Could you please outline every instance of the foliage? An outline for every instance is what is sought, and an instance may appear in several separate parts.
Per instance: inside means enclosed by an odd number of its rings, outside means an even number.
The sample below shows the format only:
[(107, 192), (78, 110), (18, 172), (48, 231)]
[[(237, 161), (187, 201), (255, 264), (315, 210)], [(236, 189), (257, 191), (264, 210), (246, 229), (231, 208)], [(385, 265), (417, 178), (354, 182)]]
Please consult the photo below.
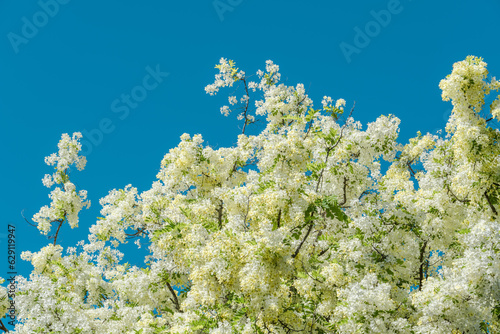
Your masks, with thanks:
[[(324, 97), (321, 109), (315, 109), (302, 84), (290, 87), (280, 83), (279, 67), (268, 60), (265, 71), (256, 72), (260, 81), (252, 82), (233, 62), (221, 59), (214, 83), (206, 87), (207, 93), (216, 94), (222, 87), (237, 86), (243, 91), (242, 97), (229, 96), (229, 105), (220, 109), (225, 116), (238, 109), (243, 125), (235, 147), (214, 149), (203, 144), (202, 135), (182, 135), (180, 144), (166, 154), (151, 189), (139, 194), (131, 184), (100, 199), (102, 217), (91, 227), (88, 241), (66, 249), (56, 243), (60, 225), (66, 222), (76, 228), (80, 209), (87, 205), (85, 190), (77, 191), (70, 179), (70, 166), (85, 167), (78, 134), (62, 136), (58, 152), (45, 160), (56, 168), (54, 174), (43, 179), (48, 188), (58, 184), (51, 194), (52, 203), (33, 217), (42, 233), (48, 234), (54, 224), (58, 226), (53, 243), (35, 253), (24, 252), (22, 257), (35, 267), (29, 278), (18, 277), (20, 293), (16, 298), (19, 321), (15, 333), (305, 333), (500, 333), (500, 224), (498, 213), (500, 194), (500, 130), (491, 127), (490, 120), (500, 120), (500, 100), (498, 96), (488, 108), (483, 107), (489, 93), (500, 89), (500, 81), (487, 76), (486, 64), (479, 58), (469, 57), (453, 66), (452, 74), (440, 82), (444, 100), (451, 100), (454, 109), (446, 127), (447, 135), (419, 134), (404, 146), (398, 143), (399, 118), (383, 115), (364, 129), (345, 110), (346, 101)], [(143, 268), (125, 265), (119, 247), (131, 237), (140, 238), (150, 249)], [(257, 135), (245, 134), (248, 125), (265, 119), (265, 128)], [(7, 308), (8, 300), (4, 295), (1, 307)]]

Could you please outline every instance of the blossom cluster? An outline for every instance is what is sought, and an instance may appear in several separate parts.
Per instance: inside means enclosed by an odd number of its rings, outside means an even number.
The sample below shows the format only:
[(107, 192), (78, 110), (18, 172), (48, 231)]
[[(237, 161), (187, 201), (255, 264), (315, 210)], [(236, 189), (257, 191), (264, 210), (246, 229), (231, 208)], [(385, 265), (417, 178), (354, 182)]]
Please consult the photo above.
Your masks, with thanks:
[[(214, 82), (205, 88), (212, 96), (225, 86), (242, 90), (242, 96), (229, 96), (231, 108), (240, 107), (244, 127), (234, 146), (215, 149), (204, 144), (203, 136), (183, 134), (179, 144), (165, 155), (152, 188), (141, 193), (131, 185), (110, 191), (100, 202), (102, 216), (90, 228), (88, 240), (66, 250), (55, 242), (36, 252), (25, 252), (22, 257), (35, 267), (29, 278), (19, 278), (18, 320), (14, 333), (209, 333), (213, 334), (254, 333), (500, 333), (500, 205), (500, 132), (489, 121), (500, 116), (498, 97), (486, 111), (484, 105), (489, 93), (500, 90), (499, 81), (489, 78), (485, 62), (473, 56), (454, 65), (452, 73), (440, 83), (444, 99), (452, 101), (453, 111), (446, 128), (448, 132), (444, 138), (437, 134), (418, 134), (404, 146), (398, 142), (400, 120), (393, 115), (381, 116), (366, 126), (354, 120), (345, 100), (325, 96), (317, 110), (301, 83), (291, 87), (280, 82), (279, 66), (268, 60), (265, 71), (257, 71), (258, 82), (250, 81), (232, 60), (221, 59)], [(85, 160), (78, 156), (80, 135), (63, 135), (58, 152), (46, 159), (57, 171), (44, 179), (44, 185), (63, 184), (51, 193), (52, 204), (33, 217), (42, 232), (47, 233), (52, 222), (67, 222), (75, 228), (80, 209), (87, 204), (85, 191), (78, 192), (69, 180), (70, 164), (82, 170)], [(129, 265), (121, 245), (134, 237), (149, 250), (142, 267)], [(266, 124), (260, 133), (249, 135), (244, 130), (259, 118)], [(221, 110), (227, 116), (230, 110), (228, 105)]]
[(49, 195), (51, 202), (50, 206), (43, 206), (38, 213), (34, 215), (33, 221), (38, 223), (38, 228), (44, 235), (50, 232), (52, 223), (57, 222), (61, 224), (66, 220), (72, 229), (78, 226), (78, 214), (83, 207), (90, 207), (90, 201), (87, 200), (87, 190), (81, 190), (77, 191), (75, 185), (70, 181), (69, 174), (71, 165), (75, 165), (78, 170), (83, 170), (86, 164), (86, 157), (78, 155), (82, 148), (79, 139), (83, 136), (77, 132), (71, 137), (67, 134), (63, 134), (58, 146), (60, 152), (52, 154), (45, 158), (46, 165), (54, 166), (55, 171), (52, 175), (46, 174), (42, 181), (45, 186), (50, 188), (55, 184), (62, 184), (62, 187), (56, 187)]

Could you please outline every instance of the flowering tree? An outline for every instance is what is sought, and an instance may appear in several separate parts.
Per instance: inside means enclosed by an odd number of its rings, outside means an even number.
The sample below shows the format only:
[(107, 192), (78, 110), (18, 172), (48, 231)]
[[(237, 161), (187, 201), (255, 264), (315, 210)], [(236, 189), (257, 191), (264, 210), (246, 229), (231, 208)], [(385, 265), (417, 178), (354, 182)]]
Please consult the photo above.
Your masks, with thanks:
[[(292, 87), (280, 83), (279, 67), (268, 60), (265, 72), (257, 71), (258, 82), (253, 82), (231, 62), (221, 58), (215, 82), (205, 88), (211, 96), (223, 87), (236, 86), (242, 90), (242, 97), (231, 96), (221, 111), (226, 115), (237, 109), (243, 128), (234, 147), (215, 150), (203, 144), (202, 135), (182, 135), (180, 144), (166, 154), (151, 189), (140, 194), (131, 184), (100, 199), (102, 217), (90, 228), (89, 240), (65, 249), (56, 242), (60, 226), (66, 222), (73, 228), (78, 227), (78, 212), (89, 204), (84, 190), (77, 191), (68, 173), (73, 166), (83, 170), (86, 160), (79, 155), (81, 134), (63, 135), (58, 152), (45, 159), (56, 171), (43, 179), (44, 186), (53, 187), (50, 206), (43, 207), (32, 219), (43, 234), (53, 233), (53, 242), (35, 253), (25, 252), (21, 256), (35, 267), (29, 278), (18, 277), (16, 333), (388, 333), (500, 333), (500, 222), (498, 216), (500, 193), (500, 130), (491, 127), (490, 120), (500, 120), (500, 96), (483, 109), (488, 93), (500, 90), (500, 81), (487, 77), (486, 63), (474, 56), (454, 65), (452, 73), (440, 83), (444, 100), (451, 100), (454, 109), (446, 127), (447, 135), (420, 134), (405, 145), (397, 144), (399, 118), (383, 115), (365, 129), (344, 110), (346, 101), (324, 97), (321, 109), (315, 109), (302, 84)], [(142, 268), (124, 264), (120, 245), (132, 237), (144, 240), (150, 251)], [(247, 127), (259, 119), (265, 119), (265, 128), (257, 135), (245, 134)], [(9, 302), (3, 289), (0, 311), (6, 312)]]

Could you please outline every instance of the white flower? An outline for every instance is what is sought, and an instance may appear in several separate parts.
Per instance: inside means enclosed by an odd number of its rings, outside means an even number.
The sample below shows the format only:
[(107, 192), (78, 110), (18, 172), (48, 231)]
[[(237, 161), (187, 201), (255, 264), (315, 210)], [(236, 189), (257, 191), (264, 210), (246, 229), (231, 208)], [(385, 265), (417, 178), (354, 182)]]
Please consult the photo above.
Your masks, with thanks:
[(53, 180), (51, 175), (49, 174), (45, 174), (44, 178), (42, 180), (43, 185), (47, 187), (48, 188), (52, 187), (52, 184), (53, 186), (55, 182)]
[(225, 115), (223, 116), (228, 116), (231, 111), (228, 106), (222, 106), (220, 110), (221, 114)]
[(342, 107), (346, 105), (346, 101), (343, 99), (338, 99), (336, 102), (335, 107), (340, 109), (344, 109)]
[(237, 100), (235, 96), (229, 96), (229, 98), (228, 99), (230, 104), (233, 105), (237, 104), (238, 101)]
[(333, 100), (332, 99), (332, 98), (328, 96), (324, 96), (321, 103), (322, 103), (323, 107), (324, 108), (331, 104)]

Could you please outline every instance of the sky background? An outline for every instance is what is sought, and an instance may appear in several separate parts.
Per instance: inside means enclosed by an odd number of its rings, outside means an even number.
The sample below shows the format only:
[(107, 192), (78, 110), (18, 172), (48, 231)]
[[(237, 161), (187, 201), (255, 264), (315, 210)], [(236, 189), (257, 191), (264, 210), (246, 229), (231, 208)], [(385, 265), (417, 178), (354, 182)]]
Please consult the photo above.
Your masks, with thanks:
[[(353, 117), (366, 125), (382, 114), (393, 114), (401, 119), (401, 142), (405, 142), (419, 130), (424, 133), (443, 128), (451, 110), (451, 103), (442, 101), (438, 83), (451, 71), (453, 63), (472, 55), (483, 57), (491, 74), (500, 76), (500, 45), (498, 41), (500, 0), (453, 1), (449, 0), (313, 1), (281, 0), (151, 1), (109, 0), (105, 1), (51, 0), (31, 1), (5, 0), (0, 3), (0, 125), (2, 191), (0, 227), (0, 276), (7, 278), (7, 225), (16, 225), (16, 273), (29, 275), (32, 266), (18, 258), (22, 250), (36, 251), (51, 242), (26, 223), (20, 213), (30, 218), (44, 205), (49, 205), (49, 190), (42, 185), (41, 178), (54, 170), (44, 164), (44, 157), (56, 151), (62, 133), (82, 132), (94, 135), (103, 124), (108, 131), (85, 147), (88, 163), (84, 172), (73, 172), (72, 177), (78, 188), (87, 190), (93, 206), (80, 214), (80, 228), (73, 230), (64, 225), (58, 240), (66, 247), (87, 238), (88, 228), (96, 221), (100, 208), (98, 200), (112, 189), (132, 184), (141, 192), (148, 189), (154, 181), (164, 154), (177, 145), (182, 133), (203, 134), (206, 143), (213, 147), (232, 146), (240, 129), (235, 116), (224, 118), (218, 110), (232, 90), (223, 90), (220, 98), (207, 95), (203, 88), (212, 82), (216, 71), (213, 66), (223, 57), (235, 60), (238, 67), (250, 75), (265, 67), (265, 61), (271, 59), (280, 66), (283, 81), (290, 86), (302, 82), (318, 108), (324, 95), (346, 99), (348, 108), (356, 101)], [(120, 99), (122, 95), (140, 92), (146, 74), (156, 70), (165, 73), (143, 99), (126, 112)], [(143, 260), (133, 255), (128, 261), (139, 266)]]

